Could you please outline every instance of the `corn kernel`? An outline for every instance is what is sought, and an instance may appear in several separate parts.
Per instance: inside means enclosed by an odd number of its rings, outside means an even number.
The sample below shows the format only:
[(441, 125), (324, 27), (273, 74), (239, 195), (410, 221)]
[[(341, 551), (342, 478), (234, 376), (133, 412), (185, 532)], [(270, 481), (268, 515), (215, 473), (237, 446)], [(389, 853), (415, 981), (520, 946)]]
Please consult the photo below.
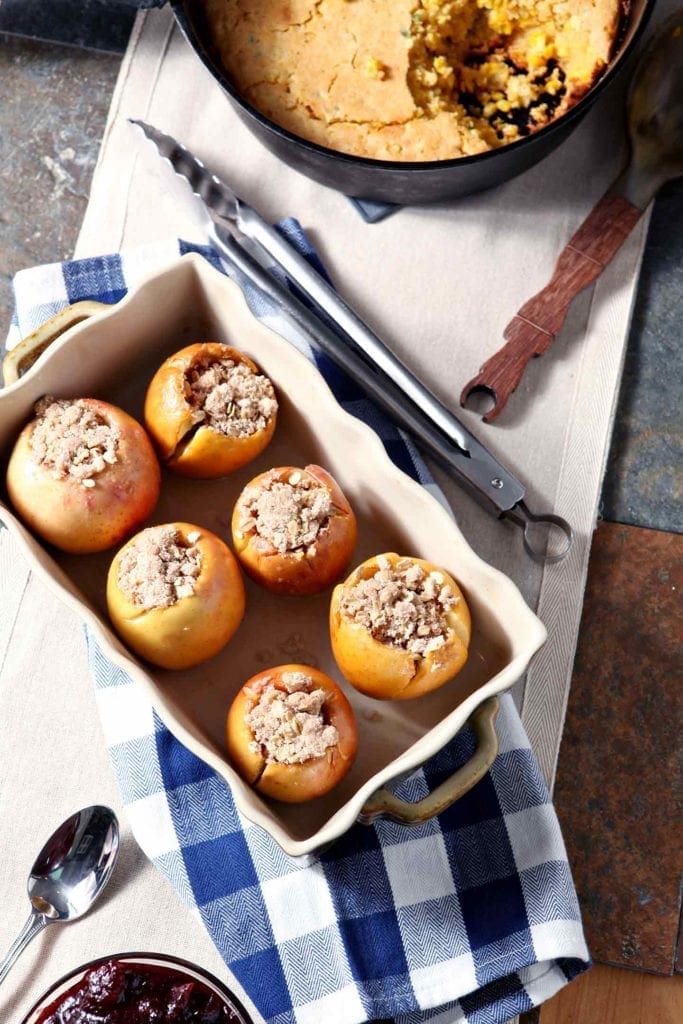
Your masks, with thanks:
[(387, 68), (379, 59), (372, 57), (367, 60), (365, 67), (365, 72), (368, 77), (380, 80), (384, 80), (387, 76)]

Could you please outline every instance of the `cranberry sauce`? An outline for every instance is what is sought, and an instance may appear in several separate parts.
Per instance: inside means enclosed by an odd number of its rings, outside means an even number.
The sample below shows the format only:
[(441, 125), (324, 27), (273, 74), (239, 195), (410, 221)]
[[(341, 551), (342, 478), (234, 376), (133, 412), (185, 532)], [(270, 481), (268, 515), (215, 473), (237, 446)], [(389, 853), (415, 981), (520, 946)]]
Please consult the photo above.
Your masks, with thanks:
[(78, 983), (70, 988), (42, 1012), (36, 1024), (249, 1024), (245, 1017), (231, 1008), (202, 981), (193, 979), (176, 967), (127, 962), (112, 959), (89, 969)]

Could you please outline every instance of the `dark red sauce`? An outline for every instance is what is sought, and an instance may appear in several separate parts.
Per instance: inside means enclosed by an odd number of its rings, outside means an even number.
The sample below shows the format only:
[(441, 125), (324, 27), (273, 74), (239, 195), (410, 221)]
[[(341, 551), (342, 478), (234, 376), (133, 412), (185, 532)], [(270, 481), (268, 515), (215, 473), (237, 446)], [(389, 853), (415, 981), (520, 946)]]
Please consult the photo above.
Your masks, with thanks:
[(113, 959), (90, 968), (79, 982), (70, 988), (42, 1012), (35, 1024), (249, 1024), (246, 1018), (234, 1010), (204, 982), (195, 979), (175, 967), (128, 962)]

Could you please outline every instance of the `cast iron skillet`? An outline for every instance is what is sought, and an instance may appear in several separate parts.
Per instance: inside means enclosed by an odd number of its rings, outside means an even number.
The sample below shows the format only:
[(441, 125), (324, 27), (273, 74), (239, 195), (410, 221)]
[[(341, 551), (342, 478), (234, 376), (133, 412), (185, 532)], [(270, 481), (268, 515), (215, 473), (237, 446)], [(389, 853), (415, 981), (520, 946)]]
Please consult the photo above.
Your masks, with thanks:
[(640, 35), (654, 6), (655, 0), (621, 0), (629, 6), (622, 19), (622, 26), (615, 50), (607, 70), (594, 86), (566, 113), (534, 134), (496, 150), (451, 160), (407, 163), (378, 160), (344, 154), (302, 139), (275, 124), (243, 99), (228, 77), (213, 46), (200, 3), (195, 0), (170, 0), (176, 19), (189, 43), (231, 100), (240, 118), (266, 147), (295, 169), (324, 184), (352, 196), (401, 204), (413, 204), (459, 197), (503, 183), (531, 167), (549, 153), (566, 138), (622, 67)]

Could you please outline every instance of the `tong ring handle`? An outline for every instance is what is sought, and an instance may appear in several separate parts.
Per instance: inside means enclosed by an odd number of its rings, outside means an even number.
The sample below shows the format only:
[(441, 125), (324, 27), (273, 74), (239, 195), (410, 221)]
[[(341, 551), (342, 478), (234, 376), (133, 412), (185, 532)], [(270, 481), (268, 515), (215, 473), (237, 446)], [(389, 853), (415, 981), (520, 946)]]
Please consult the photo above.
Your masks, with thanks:
[[(564, 559), (573, 545), (573, 530), (568, 521), (557, 515), (549, 513), (536, 514), (530, 511), (524, 501), (520, 501), (514, 508), (502, 515), (522, 529), (524, 548), (533, 560), (542, 563), (555, 563)], [(557, 538), (558, 530), (561, 537), (551, 549), (552, 537)]]

